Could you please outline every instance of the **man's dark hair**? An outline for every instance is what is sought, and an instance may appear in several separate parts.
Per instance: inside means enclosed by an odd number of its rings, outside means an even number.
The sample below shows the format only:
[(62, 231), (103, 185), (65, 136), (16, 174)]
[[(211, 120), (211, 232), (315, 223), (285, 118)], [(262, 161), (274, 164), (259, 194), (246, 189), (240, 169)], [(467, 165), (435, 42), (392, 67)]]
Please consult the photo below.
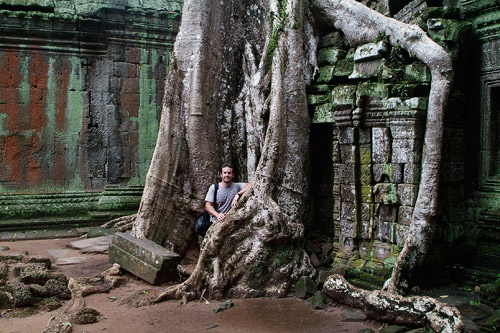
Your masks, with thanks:
[(222, 171), (223, 168), (227, 167), (231, 168), (234, 173), (234, 166), (230, 163), (223, 163), (220, 169)]

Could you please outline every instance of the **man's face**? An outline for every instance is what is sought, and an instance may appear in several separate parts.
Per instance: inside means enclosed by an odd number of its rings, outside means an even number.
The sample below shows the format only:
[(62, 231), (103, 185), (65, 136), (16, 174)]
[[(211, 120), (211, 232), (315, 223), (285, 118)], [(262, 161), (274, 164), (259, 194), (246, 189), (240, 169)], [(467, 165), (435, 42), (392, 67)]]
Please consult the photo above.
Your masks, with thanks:
[(234, 176), (232, 168), (228, 167), (224, 167), (223, 169), (222, 167), (221, 177), (224, 183), (231, 183)]

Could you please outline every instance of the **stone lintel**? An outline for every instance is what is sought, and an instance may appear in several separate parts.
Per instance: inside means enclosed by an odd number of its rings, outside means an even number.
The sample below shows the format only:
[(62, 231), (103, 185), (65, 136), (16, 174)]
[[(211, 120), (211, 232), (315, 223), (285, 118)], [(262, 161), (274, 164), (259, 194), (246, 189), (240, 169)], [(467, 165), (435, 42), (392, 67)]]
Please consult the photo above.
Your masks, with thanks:
[(118, 263), (124, 269), (146, 281), (152, 284), (160, 284), (164, 282), (175, 280), (178, 278), (177, 267), (180, 261), (180, 256), (174, 252), (170, 251), (150, 240), (140, 240), (128, 234), (117, 232), (114, 237), (113, 241), (109, 248), (109, 259), (111, 263)]

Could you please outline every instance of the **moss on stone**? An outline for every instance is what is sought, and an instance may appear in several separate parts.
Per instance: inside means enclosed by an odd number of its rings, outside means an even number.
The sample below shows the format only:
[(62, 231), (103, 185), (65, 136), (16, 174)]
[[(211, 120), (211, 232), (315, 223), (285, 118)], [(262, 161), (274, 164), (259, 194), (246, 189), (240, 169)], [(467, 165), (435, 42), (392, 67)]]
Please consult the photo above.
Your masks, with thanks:
[(336, 77), (347, 77), (353, 73), (354, 67), (354, 60), (351, 58), (345, 58), (337, 61), (336, 65), (333, 72), (333, 76)]
[(79, 310), (77, 314), (75, 315), (74, 322), (77, 324), (82, 325), (94, 323), (98, 322), (98, 316), (100, 316), (100, 314), (97, 310), (90, 308), (84, 308), (80, 310)]
[(320, 66), (329, 65), (334, 66), (341, 59), (345, 58), (346, 54), (346, 52), (336, 47), (332, 47), (328, 48), (320, 49), (317, 54), (318, 64)]
[(29, 265), (21, 268), (19, 277), (19, 281), (26, 284), (38, 284), (42, 285), (50, 279), (50, 273), (46, 267), (42, 265), (35, 264), (33, 265)]
[(7, 309), (11, 308), (12, 305), (10, 299), (5, 291), (0, 291), (0, 310), (3, 309)]
[(314, 123), (333, 123), (334, 121), (333, 110), (332, 106), (328, 103), (324, 104), (322, 104), (314, 107), (314, 115), (312, 121)]
[(306, 276), (302, 276), (297, 282), (295, 286), (295, 296), (303, 299), (312, 296), (317, 290), (317, 286), (316, 284), (310, 277)]
[(12, 294), (14, 301), (14, 306), (19, 307), (33, 306), (36, 301), (30, 290), (29, 286), (23, 283), (16, 281), (9, 281), (7, 284), (9, 292)]

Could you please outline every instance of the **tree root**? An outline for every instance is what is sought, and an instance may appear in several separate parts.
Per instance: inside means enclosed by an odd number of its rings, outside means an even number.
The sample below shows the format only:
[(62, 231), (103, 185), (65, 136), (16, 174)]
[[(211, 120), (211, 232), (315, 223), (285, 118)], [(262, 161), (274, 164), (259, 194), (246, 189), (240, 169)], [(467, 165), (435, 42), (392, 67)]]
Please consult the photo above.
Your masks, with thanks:
[(333, 275), (326, 280), (323, 289), (325, 293), (337, 302), (344, 304), (351, 307), (362, 309), (368, 317), (386, 322), (408, 326), (424, 326), (429, 325), (435, 332), (464, 332), (464, 324), (458, 310), (427, 296), (419, 296), (405, 297), (384, 291), (379, 290), (369, 291), (358, 288), (351, 285), (340, 275)]
[(120, 232), (124, 232), (132, 229), (133, 224), (137, 216), (137, 213), (131, 215), (120, 217), (112, 220), (102, 225), (101, 226), (101, 227), (111, 229)]
[(72, 296), (71, 300), (63, 307), (59, 310), (57, 314), (50, 318), (46, 328), (42, 333), (68, 333), (72, 331), (72, 324), (75, 320), (76, 315), (85, 307), (84, 297), (96, 293), (102, 293), (107, 292), (111, 289), (124, 283), (126, 279), (117, 275), (121, 274), (119, 265), (115, 264), (109, 269), (103, 272), (100, 277), (92, 278), (78, 278), (69, 280), (68, 287), (71, 292)]

